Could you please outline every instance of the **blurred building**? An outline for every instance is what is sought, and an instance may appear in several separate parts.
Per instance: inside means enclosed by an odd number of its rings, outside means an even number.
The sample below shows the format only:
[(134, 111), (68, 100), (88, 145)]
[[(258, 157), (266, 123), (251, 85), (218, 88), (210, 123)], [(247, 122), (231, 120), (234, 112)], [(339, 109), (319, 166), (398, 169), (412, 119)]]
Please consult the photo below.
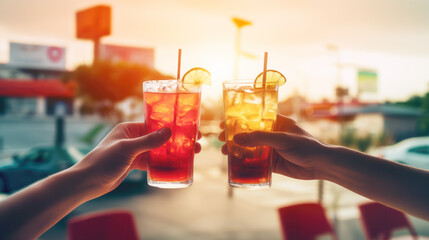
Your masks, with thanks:
[(73, 114), (74, 96), (74, 92), (73, 87), (65, 84), (61, 80), (64, 73), (66, 73), (65, 60), (66, 49), (62, 47), (30, 44), (26, 44), (11, 42), (10, 45), (9, 64), (0, 64), (0, 115), (23, 115), (28, 116), (37, 115), (41, 116), (46, 115), (52, 115), (57, 112), (69, 114)]
[[(356, 101), (341, 104), (326, 102), (302, 105), (306, 108), (301, 109), (302, 116), (307, 122), (311, 122), (319, 126), (312, 133), (324, 139), (334, 139), (340, 137), (340, 131), (346, 129), (354, 131), (357, 136), (378, 135), (386, 135), (394, 141), (399, 141), (408, 138), (418, 136), (418, 122), (420, 118), (424, 116), (424, 112), (420, 109), (411, 107), (388, 104), (363, 103)], [(325, 131), (326, 127), (330, 130)]]

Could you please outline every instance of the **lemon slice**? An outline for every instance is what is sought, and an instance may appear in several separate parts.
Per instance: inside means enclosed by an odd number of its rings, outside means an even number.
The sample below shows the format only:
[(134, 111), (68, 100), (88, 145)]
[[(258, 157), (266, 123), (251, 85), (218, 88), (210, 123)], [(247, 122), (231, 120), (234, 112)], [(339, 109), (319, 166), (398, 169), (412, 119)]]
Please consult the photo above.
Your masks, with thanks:
[(198, 68), (193, 68), (188, 71), (183, 75), (182, 82), (185, 85), (211, 85), (211, 77), (210, 73), (206, 69), (197, 67)]
[[(279, 86), (281, 86), (285, 84), (286, 82), (286, 78), (283, 74), (278, 71), (274, 70), (267, 70), (266, 73), (266, 82), (267, 84), (274, 83), (278, 83)], [(263, 72), (261, 72), (257, 77), (255, 80), (254, 85), (255, 88), (262, 88), (263, 80)]]

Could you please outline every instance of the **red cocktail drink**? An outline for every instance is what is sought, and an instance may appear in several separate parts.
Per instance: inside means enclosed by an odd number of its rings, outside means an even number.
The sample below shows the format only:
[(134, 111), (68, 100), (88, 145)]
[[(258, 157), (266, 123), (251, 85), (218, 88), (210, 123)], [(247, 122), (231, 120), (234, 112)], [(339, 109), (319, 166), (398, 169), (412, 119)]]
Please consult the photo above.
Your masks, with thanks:
[(164, 188), (182, 188), (191, 185), (193, 180), (193, 170), (194, 148), (199, 124), (200, 112), (201, 92), (200, 87), (196, 86), (183, 87), (177, 80), (160, 80), (158, 81), (148, 81), (143, 83), (145, 110), (145, 121), (147, 132), (152, 132), (164, 127), (169, 127), (172, 131), (172, 135), (166, 144), (156, 149), (149, 151), (148, 172), (148, 185)]

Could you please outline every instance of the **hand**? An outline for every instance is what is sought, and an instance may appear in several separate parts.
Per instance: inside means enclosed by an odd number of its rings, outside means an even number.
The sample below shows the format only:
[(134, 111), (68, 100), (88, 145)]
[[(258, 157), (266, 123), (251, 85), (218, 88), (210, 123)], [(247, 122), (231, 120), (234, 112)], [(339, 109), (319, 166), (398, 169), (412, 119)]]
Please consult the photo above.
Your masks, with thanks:
[[(318, 166), (325, 160), (327, 146), (317, 140), (303, 129), (297, 125), (295, 121), (282, 115), (277, 115), (277, 132), (270, 132), (256, 131), (249, 133), (244, 133), (236, 134), (233, 139), (235, 143), (245, 147), (264, 146), (269, 146), (273, 148), (273, 171), (283, 175), (299, 179), (314, 179), (319, 178)], [(222, 147), (222, 154), (228, 155), (228, 149), (226, 143)], [(223, 130), (219, 136), (220, 141), (225, 141), (225, 133)], [(225, 126), (223, 121), (220, 126), (222, 130)]]
[[(159, 147), (166, 143), (171, 136), (171, 131), (167, 126), (154, 132), (147, 134), (144, 123), (120, 123), (99, 143), (97, 147), (92, 150), (88, 155), (72, 168), (85, 169), (90, 175), (89, 177), (92, 181), (92, 185), (96, 187), (94, 195), (92, 198), (100, 196), (114, 189), (123, 181), (130, 171), (134, 169), (147, 170), (147, 157), (144, 153), (148, 151)], [(195, 143), (195, 153), (201, 152), (201, 144)], [(201, 138), (201, 132), (198, 132), (197, 140)]]

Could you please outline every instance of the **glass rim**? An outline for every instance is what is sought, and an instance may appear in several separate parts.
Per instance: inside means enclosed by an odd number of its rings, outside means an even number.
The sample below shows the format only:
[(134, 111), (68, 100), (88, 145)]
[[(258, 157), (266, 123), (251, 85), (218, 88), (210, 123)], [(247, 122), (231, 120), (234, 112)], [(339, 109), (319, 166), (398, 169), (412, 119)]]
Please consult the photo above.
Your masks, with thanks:
[(186, 83), (184, 84), (182, 81), (182, 79), (176, 80), (178, 79), (164, 79), (160, 80), (146, 80), (141, 83), (143, 84), (148, 83), (146, 84), (153, 83), (159, 83), (174, 82), (178, 83), (182, 85), (188, 85), (199, 86), (201, 85), (195, 85), (191, 83)]
[[(236, 79), (234, 80), (226, 80), (221, 83), (223, 84), (255, 84), (255, 80), (245, 79)], [(271, 81), (266, 81), (266, 83), (275, 83), (277, 82)]]
[(159, 93), (159, 91), (151, 90), (149, 89), (153, 87), (157, 88), (160, 87), (165, 84), (167, 86), (175, 88), (177, 87), (178, 91), (177, 90), (173, 91), (165, 91), (170, 93), (177, 92), (184, 92), (197, 93), (197, 92), (201, 93), (202, 89), (202, 85), (187, 84), (183, 84), (183, 82), (179, 79), (180, 80), (174, 79), (164, 79), (162, 80), (147, 80), (142, 82), (143, 93), (144, 92), (152, 92)]
[(179, 83), (182, 83), (181, 79), (177, 80), (178, 79), (167, 79), (157, 80), (149, 79), (151, 80), (147, 80), (143, 81), (143, 85), (145, 83), (149, 83), (164, 82), (175, 81)]

